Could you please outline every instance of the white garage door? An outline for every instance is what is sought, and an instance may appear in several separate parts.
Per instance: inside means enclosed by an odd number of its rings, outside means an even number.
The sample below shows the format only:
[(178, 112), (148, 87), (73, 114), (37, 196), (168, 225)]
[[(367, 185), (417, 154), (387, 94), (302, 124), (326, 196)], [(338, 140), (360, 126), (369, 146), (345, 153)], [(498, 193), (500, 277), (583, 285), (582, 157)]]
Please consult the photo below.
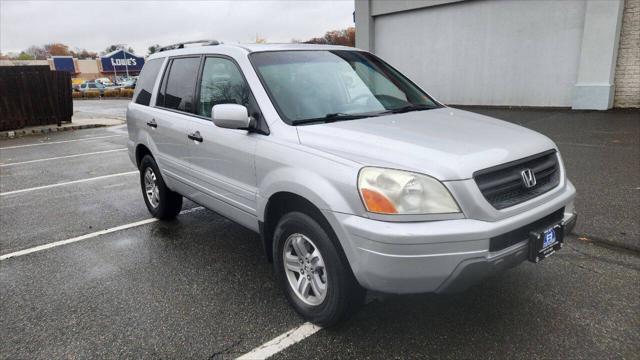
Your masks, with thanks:
[(558, 106), (571, 106), (571, 93), (576, 81), (585, 9), (585, 1), (470, 1), (374, 17), (375, 53), (408, 75), (439, 100), (449, 104), (483, 105)]

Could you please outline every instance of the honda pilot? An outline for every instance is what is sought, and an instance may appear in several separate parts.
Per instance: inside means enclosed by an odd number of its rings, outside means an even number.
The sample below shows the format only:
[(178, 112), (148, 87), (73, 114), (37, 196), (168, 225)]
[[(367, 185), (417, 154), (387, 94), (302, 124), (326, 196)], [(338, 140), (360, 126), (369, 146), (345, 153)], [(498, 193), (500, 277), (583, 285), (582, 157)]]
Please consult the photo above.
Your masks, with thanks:
[(185, 197), (259, 234), (264, 251), (291, 306), (306, 319), (320, 325), (332, 325), (353, 313), (362, 302), (366, 290), (398, 294), (459, 292), (489, 276), (526, 261), (539, 262), (560, 249), (577, 220), (573, 205), (576, 190), (569, 180), (557, 146), (546, 136), (510, 123), (443, 105), (390, 65), (369, 52), (342, 46), (314, 45), (223, 44), (209, 40), (202, 45), (183, 43), (165, 47), (146, 61), (127, 111), (129, 156), (139, 170), (143, 198), (150, 213), (160, 219), (171, 219), (179, 215)]

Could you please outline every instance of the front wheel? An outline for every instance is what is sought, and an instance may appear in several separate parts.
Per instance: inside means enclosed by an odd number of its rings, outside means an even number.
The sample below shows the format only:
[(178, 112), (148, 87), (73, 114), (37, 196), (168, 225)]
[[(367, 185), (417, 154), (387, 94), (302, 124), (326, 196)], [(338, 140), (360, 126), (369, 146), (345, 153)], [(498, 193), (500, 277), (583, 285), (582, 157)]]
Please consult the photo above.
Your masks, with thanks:
[(159, 219), (166, 220), (175, 218), (181, 210), (183, 200), (181, 195), (170, 190), (166, 185), (160, 174), (159, 169), (153, 157), (145, 155), (140, 164), (140, 179), (143, 196), (147, 207), (150, 213), (155, 217)]
[(355, 280), (348, 263), (336, 240), (331, 238), (332, 234), (324, 229), (317, 220), (307, 214), (296, 212), (284, 215), (278, 224), (274, 233), (274, 265), (276, 273), (288, 300), (295, 310), (306, 319), (321, 326), (330, 326), (352, 315), (363, 301), (364, 291)]

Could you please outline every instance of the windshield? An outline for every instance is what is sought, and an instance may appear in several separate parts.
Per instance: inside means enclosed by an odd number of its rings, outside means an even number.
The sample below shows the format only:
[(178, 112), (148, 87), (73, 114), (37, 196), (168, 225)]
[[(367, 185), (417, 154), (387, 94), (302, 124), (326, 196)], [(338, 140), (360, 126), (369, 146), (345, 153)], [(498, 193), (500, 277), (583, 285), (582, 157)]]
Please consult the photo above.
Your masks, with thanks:
[(279, 51), (254, 53), (249, 56), (252, 63), (283, 120), (289, 124), (297, 125), (302, 123), (322, 121), (347, 120), (381, 115), (386, 113), (424, 110), (439, 107), (437, 103), (401, 74), (373, 55), (363, 52), (343, 50), (334, 51), (316, 50), (306, 51)]

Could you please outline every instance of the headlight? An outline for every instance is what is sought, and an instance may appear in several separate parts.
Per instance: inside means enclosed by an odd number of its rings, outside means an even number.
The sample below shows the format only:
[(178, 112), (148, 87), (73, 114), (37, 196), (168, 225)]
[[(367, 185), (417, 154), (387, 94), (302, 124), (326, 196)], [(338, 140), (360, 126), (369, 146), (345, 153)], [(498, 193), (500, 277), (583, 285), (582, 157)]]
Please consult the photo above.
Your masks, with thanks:
[(431, 177), (416, 173), (382, 168), (366, 167), (361, 170), (358, 177), (358, 188), (365, 207), (369, 212), (383, 214), (425, 214), (458, 213), (460, 209), (452, 196), (442, 183)]

